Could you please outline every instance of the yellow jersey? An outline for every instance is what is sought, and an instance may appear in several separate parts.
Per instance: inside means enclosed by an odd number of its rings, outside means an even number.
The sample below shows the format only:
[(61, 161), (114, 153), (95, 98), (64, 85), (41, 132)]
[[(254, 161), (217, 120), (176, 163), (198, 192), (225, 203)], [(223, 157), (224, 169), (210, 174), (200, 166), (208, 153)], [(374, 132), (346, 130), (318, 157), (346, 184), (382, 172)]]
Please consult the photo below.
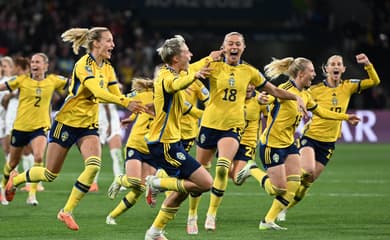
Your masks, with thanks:
[[(130, 134), (129, 135), (126, 145), (126, 147), (133, 148), (145, 154), (149, 154), (149, 150), (146, 143), (145, 136), (149, 131), (150, 125), (154, 117), (146, 113), (140, 113), (135, 115), (135, 117)], [(138, 92), (134, 91), (129, 95), (128, 95), (131, 99), (144, 102), (146, 104), (153, 103), (153, 91), (142, 91)]]
[[(298, 110), (296, 101), (292, 100), (283, 100), (275, 98), (268, 115), (266, 127), (261, 136), (261, 143), (274, 148), (284, 148), (289, 146), (294, 143), (294, 134), (303, 116), (301, 111)], [(281, 88), (301, 97), (305, 104), (308, 111), (311, 111), (315, 114), (327, 119), (344, 120), (348, 120), (348, 115), (343, 113), (338, 113), (329, 111), (318, 106), (318, 104), (313, 100), (309, 91), (305, 89), (299, 90), (292, 79), (278, 86)]]
[(33, 79), (27, 73), (11, 79), (5, 83), (11, 92), (12, 90), (19, 89), (19, 101), (16, 118), (13, 127), (16, 130), (30, 132), (42, 128), (48, 130), (51, 125), (51, 101), (54, 91), (60, 91), (66, 87), (67, 82), (67, 78), (57, 75), (51, 74), (47, 76), (42, 80), (38, 81)]
[(259, 92), (255, 90), (253, 98), (246, 99), (245, 104), (245, 127), (242, 135), (241, 136), (240, 144), (252, 147), (252, 148), (256, 148), (259, 140), (259, 135), (262, 129), (261, 124), (261, 116), (267, 116), (268, 112), (268, 105), (260, 104), (258, 100)]
[(86, 54), (76, 62), (72, 75), (72, 79), (67, 96), (63, 105), (55, 117), (57, 121), (69, 126), (83, 128), (98, 128), (98, 102), (106, 102), (113, 103), (127, 107), (130, 101), (130, 100), (122, 95), (119, 89), (115, 72), (108, 60), (104, 60), (102, 66), (98, 66), (95, 60), (91, 54)]
[(149, 132), (146, 137), (148, 143), (158, 142), (167, 143), (173, 143), (181, 141), (181, 120), (183, 115), (188, 113), (191, 111), (192, 105), (185, 101), (184, 93), (183, 89), (187, 88), (195, 79), (195, 73), (191, 71), (178, 73), (174, 69), (166, 65), (160, 69), (154, 82), (154, 99), (155, 117), (151, 124)]
[[(368, 72), (369, 78), (363, 80), (355, 79), (343, 80), (338, 86), (334, 87), (328, 86), (326, 80), (311, 87), (311, 93), (314, 100), (322, 107), (331, 111), (342, 113), (346, 113), (351, 96), (355, 93), (359, 93), (363, 90), (379, 84), (380, 80), (373, 66), (374, 65), (369, 65), (364, 68)], [(304, 131), (304, 135), (316, 140), (324, 142), (335, 142), (341, 136), (341, 121), (334, 121), (322, 118), (314, 115), (310, 121), (305, 126)]]
[[(209, 98), (209, 92), (208, 90), (203, 84), (200, 80), (197, 80), (194, 82), (188, 87), (184, 90), (182, 90), (184, 93), (185, 100), (193, 106), (196, 106), (198, 100), (202, 102), (202, 103), (206, 103)], [(181, 124), (181, 131), (182, 137), (180, 137), (184, 140), (191, 139), (195, 138), (198, 134), (199, 130), (199, 118), (194, 117), (190, 114), (187, 114), (182, 117)]]
[(208, 78), (209, 82), (210, 99), (202, 117), (201, 126), (219, 130), (228, 130), (232, 128), (244, 128), (245, 124), (244, 113), (244, 109), (247, 87), (250, 82), (257, 87), (261, 87), (266, 84), (266, 80), (262, 74), (254, 67), (242, 61), (237, 65), (230, 65), (222, 61), (215, 61), (210, 63), (211, 73)]

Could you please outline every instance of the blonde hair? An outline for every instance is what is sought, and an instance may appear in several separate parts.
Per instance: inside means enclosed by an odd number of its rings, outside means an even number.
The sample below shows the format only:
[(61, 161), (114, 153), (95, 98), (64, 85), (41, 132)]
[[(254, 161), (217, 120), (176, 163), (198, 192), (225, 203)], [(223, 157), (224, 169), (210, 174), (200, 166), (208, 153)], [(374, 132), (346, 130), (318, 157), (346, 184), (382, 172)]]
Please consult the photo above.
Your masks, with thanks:
[(33, 54), (33, 57), (35, 55), (39, 56), (43, 59), (46, 64), (50, 63), (49, 62), (49, 59), (47, 55), (44, 53), (41, 52)]
[(90, 29), (86, 28), (72, 28), (62, 33), (61, 37), (64, 42), (73, 42), (72, 46), (74, 54), (78, 55), (80, 46), (81, 47), (87, 48), (87, 52), (91, 52), (93, 48), (93, 41), (99, 41), (101, 37), (101, 33), (104, 32), (109, 31), (109, 29), (105, 27), (95, 27)]
[(154, 87), (154, 81), (150, 79), (146, 78), (134, 78), (132, 81), (132, 91), (152, 91)]
[(1, 57), (0, 60), (0, 61), (4, 61), (3, 60), (7, 62), (8, 62), (8, 63), (12, 69), (14, 67), (14, 63), (13, 59), (9, 56), (3, 56), (5, 57)]
[(174, 38), (167, 39), (161, 47), (157, 49), (157, 51), (161, 58), (164, 63), (166, 63), (171, 64), (174, 56), (179, 55), (181, 52), (181, 48), (185, 43), (185, 39), (180, 35), (175, 35)]
[(341, 60), (343, 64), (344, 67), (344, 63), (343, 58), (341, 55), (333, 55), (331, 56), (330, 56), (327, 60), (326, 64), (322, 64), (321, 68), (322, 70), (323, 76), (326, 77), (328, 76), (328, 74), (326, 70), (326, 68), (329, 64), (329, 62), (332, 58), (339, 57)]
[(244, 37), (241, 33), (237, 32), (231, 32), (227, 34), (226, 34), (224, 38), (224, 43), (226, 42), (229, 37), (236, 35), (240, 37), (241, 37), (242, 41), (244, 44), (245, 46), (245, 41)]
[(287, 57), (282, 59), (278, 59), (274, 58), (271, 63), (270, 63), (264, 67), (265, 71), (265, 74), (272, 79), (276, 79), (278, 77), (283, 74), (284, 75), (288, 76), (291, 78), (296, 78), (297, 75), (299, 71), (302, 71), (306, 69), (307, 65), (307, 64), (311, 62), (310, 60), (302, 57), (295, 58), (291, 57)]

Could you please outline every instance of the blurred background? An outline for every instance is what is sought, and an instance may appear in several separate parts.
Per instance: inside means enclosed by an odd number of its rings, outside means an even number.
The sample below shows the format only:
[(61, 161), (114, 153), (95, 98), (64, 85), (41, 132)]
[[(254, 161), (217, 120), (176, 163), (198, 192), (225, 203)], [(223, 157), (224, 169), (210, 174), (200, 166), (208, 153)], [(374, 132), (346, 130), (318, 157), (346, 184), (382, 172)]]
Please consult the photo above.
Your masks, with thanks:
[(75, 61), (78, 57), (73, 54), (71, 44), (61, 42), (60, 34), (71, 27), (81, 27), (106, 26), (113, 32), (116, 46), (112, 58), (118, 77), (128, 92), (133, 77), (153, 77), (155, 66), (161, 63), (155, 51), (166, 38), (179, 34), (184, 36), (193, 54), (193, 62), (207, 55), (210, 51), (219, 49), (225, 34), (232, 31), (238, 31), (244, 34), (247, 47), (242, 58), (262, 71), (264, 66), (271, 61), (272, 57), (281, 58), (291, 56), (296, 57), (301, 56), (311, 59), (315, 65), (317, 74), (316, 82), (322, 80), (321, 67), (332, 54), (339, 54), (343, 56), (347, 70), (343, 78), (366, 78), (367, 75), (362, 66), (356, 63), (355, 55), (364, 52), (374, 65), (382, 81), (380, 86), (366, 90), (362, 94), (353, 96), (350, 109), (390, 109), (390, 84), (387, 80), (390, 74), (387, 61), (390, 55), (389, 43), (390, 25), (390, 0), (276, 0), (167, 0), (103, 0), (99, 1), (85, 0), (48, 1), (42, 0), (0, 0), (0, 56), (25, 56), (30, 57), (33, 52), (45, 52), (50, 58), (50, 72), (60, 74), (69, 77)]

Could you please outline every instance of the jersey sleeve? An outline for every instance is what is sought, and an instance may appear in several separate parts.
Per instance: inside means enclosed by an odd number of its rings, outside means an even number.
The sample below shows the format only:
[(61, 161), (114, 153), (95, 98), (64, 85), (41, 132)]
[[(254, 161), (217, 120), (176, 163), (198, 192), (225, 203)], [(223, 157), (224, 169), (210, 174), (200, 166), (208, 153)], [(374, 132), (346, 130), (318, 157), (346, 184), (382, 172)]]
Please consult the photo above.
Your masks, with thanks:
[(14, 77), (5, 82), (5, 84), (10, 92), (12, 92), (14, 90), (19, 88), (20, 87), (20, 83), (23, 77), (24, 76), (19, 76), (21, 77)]
[(209, 92), (208, 90), (200, 80), (196, 80), (193, 84), (194, 88), (195, 86), (197, 98), (203, 103), (205, 103), (209, 98)]
[(370, 78), (361, 80), (360, 84), (360, 88), (358, 93), (360, 93), (361, 90), (364, 90), (374, 86), (379, 85), (380, 81), (380, 79), (373, 65), (371, 64), (368, 65), (363, 68), (367, 71), (369, 77)]

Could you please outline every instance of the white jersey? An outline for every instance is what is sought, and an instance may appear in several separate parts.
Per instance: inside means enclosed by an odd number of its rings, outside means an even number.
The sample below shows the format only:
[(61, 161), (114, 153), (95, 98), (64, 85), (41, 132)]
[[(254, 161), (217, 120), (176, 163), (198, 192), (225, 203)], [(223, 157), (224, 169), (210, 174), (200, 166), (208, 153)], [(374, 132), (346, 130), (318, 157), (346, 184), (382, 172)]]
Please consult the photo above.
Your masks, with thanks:
[[(100, 103), (99, 106), (99, 130), (98, 130), (100, 138), (100, 142), (103, 144), (110, 141), (113, 136), (118, 135), (122, 137), (122, 133), (120, 125), (120, 118), (115, 104), (104, 104)], [(110, 132), (108, 132), (109, 130), (109, 125), (111, 124), (110, 128)], [(108, 113), (107, 114), (106, 109), (108, 109)], [(110, 116), (110, 119), (108, 119), (108, 116)]]
[[(2, 100), (4, 96), (10, 93), (10, 92), (6, 90), (7, 91), (0, 91), (0, 138), (2, 138), (6, 136), (6, 135), (10, 135), (11, 131), (12, 131), (13, 123), (15, 120), (16, 116), (18, 99), (14, 98), (10, 99), (10, 100), (6, 110), (1, 103)], [(3, 77), (0, 79), (0, 83), (3, 83), (9, 80), (15, 76), (10, 76), (12, 77)], [(14, 106), (14, 105), (13, 100), (16, 100), (16, 106)], [(12, 119), (11, 114), (13, 114), (13, 118)], [(11, 115), (9, 116), (7, 118), (7, 115)], [(8, 120), (6, 119), (9, 118)]]

